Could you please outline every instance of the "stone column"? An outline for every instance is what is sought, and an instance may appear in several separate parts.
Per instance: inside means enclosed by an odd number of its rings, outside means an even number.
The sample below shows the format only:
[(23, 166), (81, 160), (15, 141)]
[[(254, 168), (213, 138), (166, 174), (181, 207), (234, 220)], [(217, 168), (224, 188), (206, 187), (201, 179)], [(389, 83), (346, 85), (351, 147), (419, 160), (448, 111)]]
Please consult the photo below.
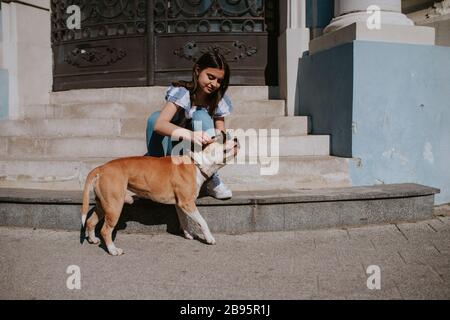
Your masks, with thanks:
[(407, 16), (401, 13), (401, 0), (335, 0), (335, 17), (325, 29), (323, 33), (327, 33), (338, 30), (356, 22), (366, 22), (371, 14), (367, 12), (368, 8), (374, 5), (380, 8), (381, 20), (381, 24), (390, 25), (395, 25), (412, 26), (415, 24)]
[(278, 41), (279, 47), (279, 80), (280, 98), (286, 100), (286, 115), (293, 116), (295, 112), (295, 96), (298, 72), (298, 66), (299, 60), (302, 56), (303, 52), (308, 51), (310, 39), (309, 30), (306, 26), (306, 0), (280, 0), (280, 26), (281, 34)]

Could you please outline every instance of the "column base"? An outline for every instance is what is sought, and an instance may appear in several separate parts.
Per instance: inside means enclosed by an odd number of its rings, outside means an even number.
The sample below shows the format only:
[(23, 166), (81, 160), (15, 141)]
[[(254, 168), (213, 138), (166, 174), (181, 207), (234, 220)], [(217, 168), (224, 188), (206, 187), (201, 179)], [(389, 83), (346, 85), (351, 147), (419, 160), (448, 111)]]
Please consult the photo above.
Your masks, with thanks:
[(318, 52), (336, 47), (346, 43), (358, 40), (363, 41), (373, 41), (410, 44), (429, 45), (435, 45), (435, 29), (431, 27), (399, 25), (385, 25), (383, 24), (380, 30), (375, 29), (373, 30), (368, 29), (365, 22), (357, 22), (345, 27), (312, 40), (309, 45), (310, 49), (310, 54), (314, 54)]
[[(354, 23), (362, 23), (366, 24), (371, 15), (370, 13), (364, 12), (355, 12), (342, 15), (334, 18), (328, 26), (324, 30), (324, 34), (329, 33), (343, 28)], [(397, 12), (380, 11), (382, 28), (386, 25), (394, 25), (413, 26), (414, 22), (405, 15)]]

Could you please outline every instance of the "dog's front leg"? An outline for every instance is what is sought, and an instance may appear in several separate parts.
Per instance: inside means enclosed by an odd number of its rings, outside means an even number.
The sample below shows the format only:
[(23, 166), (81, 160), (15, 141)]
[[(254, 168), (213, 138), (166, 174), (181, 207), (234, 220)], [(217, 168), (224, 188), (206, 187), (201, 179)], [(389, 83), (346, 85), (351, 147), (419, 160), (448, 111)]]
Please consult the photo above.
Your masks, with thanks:
[(181, 208), (177, 205), (175, 205), (177, 213), (179, 220), (181, 231), (182, 231), (185, 238), (189, 240), (193, 240), (193, 236), (189, 229), (189, 227), (187, 217), (186, 215)]
[[(183, 205), (179, 205), (179, 207), (184, 214), (188, 217), (189, 217), (200, 227), (201, 231), (203, 234), (207, 243), (212, 245), (216, 244), (216, 242), (210, 231), (209, 227), (204, 219), (200, 214), (195, 204), (196, 203), (188, 203), (190, 204)], [(180, 220), (180, 225), (181, 223), (181, 218)]]

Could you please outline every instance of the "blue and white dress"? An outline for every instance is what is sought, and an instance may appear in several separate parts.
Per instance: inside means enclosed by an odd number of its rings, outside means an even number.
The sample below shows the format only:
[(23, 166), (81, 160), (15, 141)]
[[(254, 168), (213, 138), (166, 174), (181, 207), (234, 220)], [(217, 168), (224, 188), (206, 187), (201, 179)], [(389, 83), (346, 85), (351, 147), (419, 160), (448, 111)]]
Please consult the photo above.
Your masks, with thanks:
[[(167, 90), (165, 100), (171, 102), (184, 109), (186, 119), (192, 119), (192, 114), (197, 110), (197, 106), (191, 106), (190, 94), (189, 90), (184, 87), (180, 86), (181, 87), (170, 86)], [(218, 106), (214, 115), (214, 117), (224, 117), (230, 115), (232, 111), (232, 104), (230, 98), (225, 94), (219, 102)]]

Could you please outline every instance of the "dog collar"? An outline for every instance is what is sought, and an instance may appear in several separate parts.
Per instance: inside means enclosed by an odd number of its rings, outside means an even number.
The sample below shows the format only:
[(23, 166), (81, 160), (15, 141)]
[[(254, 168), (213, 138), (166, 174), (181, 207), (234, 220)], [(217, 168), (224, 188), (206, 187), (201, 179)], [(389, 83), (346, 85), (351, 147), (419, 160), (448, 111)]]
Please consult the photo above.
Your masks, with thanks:
[[(213, 174), (210, 175), (208, 174), (203, 170), (202, 169), (200, 164), (196, 162), (195, 158), (192, 156), (191, 155), (191, 159), (204, 177), (207, 179), (211, 178)], [(212, 139), (219, 139), (221, 138), (225, 140), (229, 137), (229, 134), (222, 131), (221, 134), (219, 134), (215, 136), (212, 137)], [(223, 163), (225, 163), (226, 159), (226, 154), (224, 149), (223, 159)]]
[(204, 178), (207, 179), (211, 178), (212, 174), (210, 175), (209, 175), (203, 170), (202, 169), (200, 165), (200, 164), (197, 163), (193, 157), (191, 157), (192, 162), (193, 161), (195, 165), (198, 169)]

